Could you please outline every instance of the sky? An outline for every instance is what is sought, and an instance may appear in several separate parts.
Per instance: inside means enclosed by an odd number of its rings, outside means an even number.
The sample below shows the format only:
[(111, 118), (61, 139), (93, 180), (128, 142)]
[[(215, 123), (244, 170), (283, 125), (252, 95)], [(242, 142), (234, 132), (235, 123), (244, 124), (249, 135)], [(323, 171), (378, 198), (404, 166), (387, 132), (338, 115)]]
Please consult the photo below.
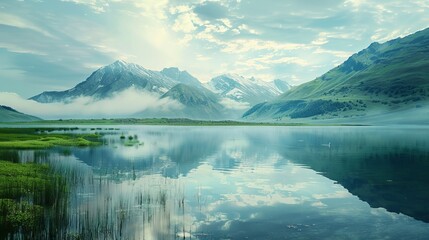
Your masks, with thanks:
[(223, 73), (236, 73), (246, 77), (254, 77), (267, 81), (279, 78), (296, 85), (312, 80), (339, 64), (374, 41), (381, 42), (404, 36), (429, 27), (429, 0), (377, 0), (220, 0), (75, 0), (1, 0), (0, 8), (0, 92), (12, 92), (27, 98), (48, 90), (66, 90), (85, 80), (93, 71), (118, 59), (137, 64), (152, 70), (161, 70), (165, 67), (175, 66), (187, 71), (203, 82)]

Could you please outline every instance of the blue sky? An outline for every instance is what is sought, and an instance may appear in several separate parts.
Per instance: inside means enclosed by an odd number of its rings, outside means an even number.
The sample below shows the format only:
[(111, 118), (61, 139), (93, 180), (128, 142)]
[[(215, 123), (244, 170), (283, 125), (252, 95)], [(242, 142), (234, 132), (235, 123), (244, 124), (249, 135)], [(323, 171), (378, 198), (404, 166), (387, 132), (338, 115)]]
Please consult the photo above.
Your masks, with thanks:
[(194, 1), (164, 0), (45, 0), (21, 1), (1, 0), (0, 8), (0, 92), (14, 92), (24, 97), (29, 97), (46, 90), (65, 90), (86, 79), (93, 71), (118, 59), (139, 64), (148, 69), (159, 70), (165, 67), (176, 66), (189, 72), (204, 82), (217, 75), (225, 73), (236, 73), (248, 77), (254, 76), (263, 80), (284, 79), (295, 85), (312, 80), (345, 60), (352, 54), (366, 47), (373, 41), (382, 42), (429, 27), (429, 0), (404, 1), (400, 0), (320, 0), (316, 1), (292, 0), (222, 0), (212, 1), (198, 0)]

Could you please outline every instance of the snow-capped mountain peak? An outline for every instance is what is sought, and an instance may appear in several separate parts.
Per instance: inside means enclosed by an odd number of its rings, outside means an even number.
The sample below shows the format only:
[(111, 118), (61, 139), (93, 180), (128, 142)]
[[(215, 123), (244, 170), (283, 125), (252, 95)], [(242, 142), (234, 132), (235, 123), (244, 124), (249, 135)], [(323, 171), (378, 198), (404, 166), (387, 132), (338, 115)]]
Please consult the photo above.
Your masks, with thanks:
[(248, 78), (242, 76), (237, 74), (227, 73), (214, 78), (206, 85), (208, 89), (216, 93), (222, 97), (226, 97), (238, 102), (245, 102), (251, 104), (253, 104), (261, 102), (266, 101), (284, 92), (284, 91), (276, 86), (275, 82), (268, 82), (260, 80), (254, 77)]

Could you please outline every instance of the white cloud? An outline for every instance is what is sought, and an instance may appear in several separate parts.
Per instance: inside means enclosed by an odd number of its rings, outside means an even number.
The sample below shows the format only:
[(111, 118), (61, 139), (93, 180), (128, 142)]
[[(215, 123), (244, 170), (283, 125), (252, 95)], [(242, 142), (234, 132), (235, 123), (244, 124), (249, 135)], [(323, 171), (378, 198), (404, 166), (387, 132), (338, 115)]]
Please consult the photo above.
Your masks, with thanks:
[(211, 58), (207, 56), (205, 56), (201, 54), (197, 54), (196, 59), (199, 61), (206, 61), (211, 60)]
[(96, 13), (101, 13), (105, 12), (107, 7), (109, 7), (109, 5), (107, 1), (105, 0), (60, 0), (63, 2), (71, 2), (77, 4), (85, 5), (89, 7)]
[(220, 22), (224, 24), (227, 28), (231, 28), (232, 26), (232, 24), (230, 20), (226, 18), (222, 18), (224, 19), (219, 19)]
[(229, 30), (228, 29), (228, 28), (223, 25), (216, 25), (212, 24), (208, 24), (206, 25), (205, 26), (205, 32), (208, 33), (214, 32), (217, 33), (224, 33)]
[(184, 36), (179, 42), (181, 45), (188, 46), (190, 41), (194, 38), (193, 37), (191, 34), (185, 34)]
[(260, 34), (260, 33), (255, 30), (251, 28), (247, 25), (245, 24), (243, 24), (239, 26), (238, 29), (240, 32), (247, 31), (249, 33), (257, 35)]
[[(407, 2), (382, 0), (375, 3), (367, 0), (345, 0), (340, 3), (306, 3), (274, 1), (274, 4), (250, 3), (223, 0), (215, 2), (227, 9), (220, 19), (207, 18), (194, 12), (196, 6), (206, 1), (198, 0), (185, 1), (151, 0), (64, 0), (59, 5), (40, 1), (36, 4), (26, 1), (1, 4), (0, 24), (5, 25), (0, 33), (6, 37), (0, 41), (0, 47), (8, 50), (4, 60), (8, 66), (20, 67), (29, 86), (29, 81), (36, 80), (37, 71), (16, 64), (15, 53), (24, 53), (38, 55), (37, 65), (48, 71), (60, 62), (64, 68), (64, 80), (60, 74), (47, 76), (43, 84), (65, 88), (70, 85), (68, 76), (89, 73), (84, 67), (103, 65), (114, 59), (123, 59), (134, 62), (151, 69), (161, 69), (167, 66), (178, 66), (191, 72), (201, 78), (209, 79), (220, 72), (231, 71), (249, 75), (270, 75), (276, 77), (296, 75), (300, 82), (311, 80), (329, 70), (327, 63), (341, 63), (345, 58), (369, 45), (373, 41), (386, 41), (427, 27), (429, 3), (425, 0)], [(78, 3), (84, 11), (68, 11), (66, 7)], [(0, 78), (7, 79), (9, 69), (0, 73)], [(276, 54), (272, 59), (261, 59), (268, 54)], [(23, 36), (35, 36), (29, 41), (23, 40)], [(282, 6), (288, 6), (289, 12), (280, 11)], [(27, 88), (25, 95), (36, 94)], [(3, 90), (11, 91), (20, 88), (15, 87)], [(11, 79), (16, 86), (17, 77)], [(29, 65), (35, 65), (29, 57)], [(99, 14), (92, 14), (87, 11), (92, 11)], [(327, 7), (320, 11), (322, 5)], [(242, 4), (250, 4), (244, 8)], [(323, 68), (315, 68), (321, 64)], [(279, 68), (278, 63), (285, 67)]]
[(223, 98), (222, 100), (221, 98), (220, 104), (221, 104), (225, 107), (229, 109), (238, 110), (244, 110), (249, 108), (251, 106), (247, 103), (243, 102), (238, 102), (228, 98)]
[(236, 64), (239, 66), (245, 66), (249, 69), (260, 70), (270, 69), (273, 65), (278, 64), (289, 64), (296, 65), (304, 67), (309, 65), (311, 64), (307, 61), (301, 58), (295, 57), (288, 57), (283, 55), (285, 54), (275, 54), (271, 53), (260, 57), (251, 58), (243, 61), (240, 61)]
[(192, 32), (196, 30), (197, 28), (196, 24), (200, 21), (199, 20), (196, 14), (191, 12), (187, 12), (179, 15), (174, 22), (172, 29), (177, 32), (191, 33)]
[(33, 115), (47, 119), (70, 118), (89, 118), (112, 117), (117, 117), (128, 116), (146, 111), (155, 110), (165, 112), (167, 112), (172, 109), (181, 109), (183, 105), (167, 98), (159, 99), (158, 96), (152, 95), (149, 92), (141, 91), (131, 88), (118, 93), (111, 98), (99, 100), (95, 100), (89, 97), (81, 97), (73, 100), (69, 103), (41, 103), (31, 100), (25, 99), (14, 93), (0, 92), (0, 102), (4, 105), (10, 106), (17, 110), (27, 114)]
[(323, 45), (329, 42), (327, 38), (325, 37), (320, 37), (312, 41), (312, 44), (317, 45)]
[(174, 6), (169, 8), (169, 13), (172, 14), (183, 13), (191, 11), (193, 9), (189, 6), (185, 5), (181, 5), (177, 6)]
[(32, 54), (34, 55), (45, 56), (49, 54), (38, 49), (34, 49), (29, 47), (23, 46), (18, 45), (20, 44), (8, 43), (4, 42), (0, 42), (0, 48), (4, 48), (11, 52), (18, 53)]
[(338, 60), (344, 60), (342, 59), (347, 58), (351, 56), (352, 54), (351, 52), (339, 51), (334, 50), (330, 50), (318, 47), (313, 53), (316, 54), (327, 54), (332, 55), (338, 58), (340, 59)]
[(13, 15), (5, 13), (0, 12), (0, 24), (19, 28), (32, 30), (42, 34), (48, 37), (54, 38), (54, 36), (49, 32), (29, 21), (23, 18)]
[(346, 7), (350, 7), (355, 8), (352, 10), (357, 11), (362, 5), (366, 4), (367, 0), (346, 0), (344, 3), (344, 4)]
[(222, 50), (223, 52), (234, 53), (244, 53), (252, 51), (267, 50), (275, 51), (290, 50), (295, 50), (300, 48), (304, 48), (308, 47), (304, 44), (290, 43), (285, 43), (267, 40), (251, 39), (239, 39), (226, 42), (222, 42), (225, 46)]
[(141, 15), (146, 17), (163, 20), (163, 19), (167, 19), (168, 6), (169, 2), (168, 0), (147, 0), (143, 1), (137, 0), (133, 0), (135, 6), (140, 9), (142, 10)]
[(405, 34), (399, 29), (395, 30), (387, 29), (377, 29), (373, 35), (371, 36), (371, 40), (379, 42), (383, 42), (394, 39), (399, 37), (403, 37)]

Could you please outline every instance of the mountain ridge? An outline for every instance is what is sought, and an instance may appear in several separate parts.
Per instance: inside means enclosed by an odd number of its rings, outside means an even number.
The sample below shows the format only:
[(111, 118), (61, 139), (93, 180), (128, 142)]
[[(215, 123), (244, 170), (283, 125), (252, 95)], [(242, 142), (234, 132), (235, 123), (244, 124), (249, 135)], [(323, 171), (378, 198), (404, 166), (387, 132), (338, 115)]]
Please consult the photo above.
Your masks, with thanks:
[(375, 113), (385, 113), (417, 107), (427, 106), (429, 98), (429, 28), (404, 37), (391, 40), (384, 43), (373, 43), (366, 48), (350, 56), (346, 61), (314, 80), (303, 84), (281, 95), (273, 100), (255, 105), (243, 114), (243, 118), (250, 120), (284, 120), (313, 118), (314, 120), (332, 118), (343, 119), (368, 116)]
[(11, 107), (3, 105), (0, 105), (0, 122), (25, 122), (38, 121), (43, 119), (34, 116), (22, 113), (18, 111)]
[(281, 94), (286, 87), (284, 86), (290, 86), (285, 81), (277, 79), (273, 81), (269, 82), (262, 81), (257, 79), (253, 77), (247, 78), (237, 74), (226, 73), (213, 78), (206, 84), (206, 88), (217, 94), (221, 97), (228, 98), (237, 102), (246, 103), (250, 105), (273, 98)]
[(57, 102), (66, 102), (81, 97), (89, 96), (98, 99), (109, 97), (115, 92), (119, 92), (131, 87), (135, 87), (138, 89), (143, 89), (160, 94), (167, 92), (169, 88), (173, 87), (177, 82), (165, 76), (158, 72), (146, 69), (134, 63), (128, 63), (118, 60), (111, 64), (100, 68), (93, 72), (85, 81), (81, 82), (71, 89), (64, 91), (58, 91), (44, 92), (29, 99), (44, 103)]
[[(80, 98), (84, 97), (86, 102), (95, 102), (104, 99), (112, 99), (120, 93), (131, 88), (143, 96), (146, 95), (156, 99), (163, 100), (168, 97), (173, 100), (178, 102), (184, 106), (183, 113), (176, 109), (176, 115), (167, 114), (165, 109), (161, 110), (152, 109), (145, 112), (138, 111), (142, 117), (146, 113), (153, 117), (165, 116), (174, 117), (195, 117), (199, 119), (207, 119), (210, 117), (214, 119), (220, 119), (224, 117), (228, 119), (237, 118), (244, 112), (246, 108), (260, 99), (267, 100), (279, 95), (284, 90), (289, 88), (288, 83), (282, 80), (277, 80), (270, 82), (265, 82), (252, 78), (245, 78), (236, 74), (226, 74), (213, 78), (212, 82), (218, 80), (221, 82), (227, 80), (235, 89), (229, 89), (225, 92), (219, 91), (215, 88), (213, 92), (209, 84), (203, 84), (196, 78), (186, 71), (183, 71), (176, 67), (165, 68), (159, 72), (147, 69), (137, 64), (118, 60), (110, 64), (99, 68), (83, 81), (79, 83), (73, 88), (63, 91), (56, 91), (44, 92), (30, 98), (32, 100), (43, 103), (52, 103), (56, 102), (71, 103)], [(206, 106), (200, 102), (197, 104), (192, 99), (205, 100)], [(164, 100), (160, 105), (166, 106)], [(236, 94), (245, 97), (240, 99)], [(176, 103), (171, 106), (178, 106)]]
[(161, 99), (168, 98), (172, 99), (177, 101), (185, 106), (176, 116), (182, 117), (184, 116), (191, 117), (195, 119), (221, 119), (224, 115), (225, 107), (219, 103), (218, 97), (213, 93), (208, 90), (204, 89), (199, 89), (196, 87), (188, 85), (183, 83), (179, 83), (169, 90), (168, 92), (161, 96)]

